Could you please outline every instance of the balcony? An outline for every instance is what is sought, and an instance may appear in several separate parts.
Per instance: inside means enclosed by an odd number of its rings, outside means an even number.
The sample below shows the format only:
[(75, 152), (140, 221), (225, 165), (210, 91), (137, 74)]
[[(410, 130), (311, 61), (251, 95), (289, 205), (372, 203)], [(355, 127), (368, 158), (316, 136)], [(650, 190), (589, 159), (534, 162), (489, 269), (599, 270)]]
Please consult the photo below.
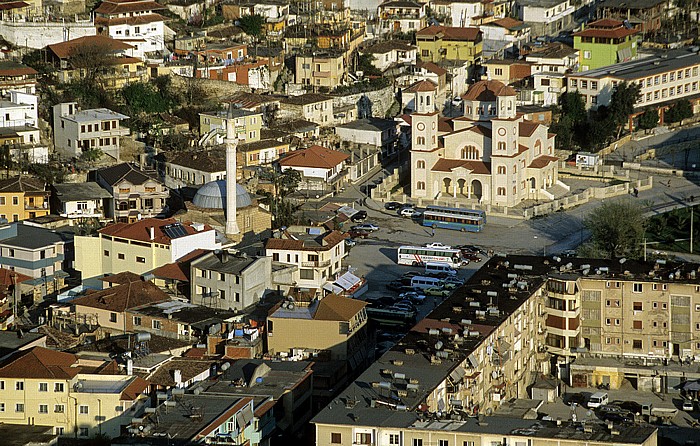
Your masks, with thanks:
[(301, 265), (304, 268), (325, 267), (330, 266), (331, 262), (330, 260), (326, 260), (324, 261), (310, 261), (302, 262)]

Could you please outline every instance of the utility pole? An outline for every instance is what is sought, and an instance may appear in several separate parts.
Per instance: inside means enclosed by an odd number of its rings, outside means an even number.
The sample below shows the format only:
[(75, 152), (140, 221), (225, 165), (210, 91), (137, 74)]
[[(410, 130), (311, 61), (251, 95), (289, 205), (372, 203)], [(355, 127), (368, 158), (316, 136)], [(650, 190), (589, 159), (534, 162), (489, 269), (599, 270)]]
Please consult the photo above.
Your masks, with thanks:
[(689, 250), (692, 255), (693, 252), (693, 233), (694, 221), (693, 223), (694, 217), (694, 207), (691, 206), (691, 213), (690, 232), (690, 246)]

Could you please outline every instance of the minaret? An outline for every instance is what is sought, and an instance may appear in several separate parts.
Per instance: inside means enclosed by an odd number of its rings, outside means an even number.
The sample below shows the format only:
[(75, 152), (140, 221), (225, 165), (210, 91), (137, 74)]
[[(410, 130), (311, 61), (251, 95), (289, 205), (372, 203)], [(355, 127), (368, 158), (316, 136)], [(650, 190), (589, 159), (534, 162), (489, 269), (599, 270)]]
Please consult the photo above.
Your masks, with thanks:
[(226, 128), (226, 137), (225, 139), (226, 149), (226, 224), (225, 231), (227, 235), (238, 234), (240, 231), (237, 223), (236, 176), (236, 153), (238, 141), (235, 130), (235, 118), (231, 118), (231, 108), (225, 120)]

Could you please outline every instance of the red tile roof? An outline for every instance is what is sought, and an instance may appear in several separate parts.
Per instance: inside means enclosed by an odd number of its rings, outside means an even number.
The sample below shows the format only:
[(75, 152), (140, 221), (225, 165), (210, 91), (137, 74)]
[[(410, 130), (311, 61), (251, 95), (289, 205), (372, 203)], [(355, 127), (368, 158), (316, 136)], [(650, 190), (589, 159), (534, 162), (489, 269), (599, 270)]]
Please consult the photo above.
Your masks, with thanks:
[(546, 166), (552, 162), (555, 162), (559, 159), (556, 157), (547, 155), (543, 155), (536, 158), (532, 161), (528, 167), (531, 168), (542, 168)]
[(55, 379), (71, 379), (83, 371), (81, 367), (74, 367), (78, 361), (77, 356), (69, 353), (65, 353), (52, 350), (42, 347), (35, 347), (30, 349), (17, 352), (0, 365), (0, 377), (5, 378)]
[(167, 9), (165, 7), (154, 1), (146, 0), (104, 0), (94, 12), (101, 14), (117, 14), (133, 12), (138, 12)]
[(334, 294), (330, 294), (322, 299), (319, 303), (316, 311), (314, 315), (314, 320), (341, 321), (348, 321), (363, 309), (368, 304), (365, 302), (360, 300), (343, 297)]
[(481, 80), (469, 87), (468, 91), (461, 97), (465, 100), (475, 101), (495, 101), (497, 96), (514, 96), (518, 93), (511, 87), (507, 86), (501, 82), (496, 80)]
[(122, 17), (112, 18), (100, 17), (96, 17), (94, 21), (96, 25), (111, 26), (124, 25), (122, 24), (136, 25), (152, 23), (153, 22), (164, 21), (164, 17), (159, 14), (147, 14), (130, 17)]
[[(170, 245), (172, 239), (164, 232), (164, 228), (169, 225), (179, 223), (178, 221), (173, 218), (163, 219), (147, 218), (131, 223), (118, 223), (112, 224), (98, 231), (101, 234), (126, 239)], [(198, 232), (191, 224), (185, 223), (181, 224), (188, 236)], [(210, 225), (204, 225), (202, 232), (213, 230)], [(150, 232), (150, 228), (154, 228), (154, 237), (151, 241)]]
[(501, 19), (496, 20), (488, 24), (493, 24), (510, 30), (515, 29), (522, 27), (526, 24), (522, 21), (510, 17), (506, 17)]
[(169, 296), (157, 286), (151, 282), (143, 280), (139, 279), (120, 284), (102, 290), (89, 292), (85, 295), (77, 298), (71, 301), (72, 305), (94, 308), (120, 313), (128, 309), (144, 305), (153, 304), (170, 300)]
[(461, 167), (471, 171), (473, 174), (490, 174), (490, 167), (486, 163), (479, 161), (473, 161), (450, 159), (439, 159), (431, 170), (436, 171), (450, 172), (455, 169)]
[(475, 41), (481, 36), (481, 32), (479, 28), (473, 27), (450, 27), (434, 25), (422, 29), (417, 32), (417, 37), (426, 36), (434, 36), (440, 34), (442, 34), (444, 40)]
[(573, 36), (584, 37), (616, 38), (620, 38), (636, 34), (640, 31), (632, 28), (626, 28), (623, 23), (623, 22), (611, 19), (603, 19), (589, 23), (585, 29), (579, 32), (573, 34)]
[(451, 119), (442, 117), (438, 119), (438, 131), (441, 132), (449, 133), (453, 131), (454, 129)]
[(423, 69), (438, 75), (439, 76), (445, 75), (447, 72), (447, 70), (430, 61), (416, 61), (416, 67)]
[(140, 377), (136, 377), (125, 387), (120, 396), (120, 400), (132, 401), (136, 399), (150, 386), (149, 382)]
[(118, 40), (110, 38), (106, 36), (97, 35), (95, 36), (86, 36), (47, 46), (57, 57), (64, 59), (68, 59), (75, 50), (82, 46), (92, 46), (105, 48), (113, 52), (117, 52), (132, 49), (133, 46)]
[(169, 263), (155, 269), (151, 272), (154, 276), (160, 278), (178, 280), (182, 282), (189, 282), (190, 278), (190, 265), (192, 261), (209, 252), (208, 250), (201, 249), (197, 249), (173, 263)]
[(31, 277), (5, 268), (0, 268), (0, 285), (7, 287), (33, 279)]
[(406, 93), (411, 93), (424, 92), (437, 91), (437, 85), (433, 82), (429, 80), (419, 80), (408, 87), (403, 91)]
[(14, 1), (10, 2), (6, 2), (0, 3), (0, 10), (8, 10), (25, 8), (29, 6), (31, 6), (27, 3), (22, 1)]
[(331, 249), (348, 237), (347, 235), (336, 230), (333, 230), (324, 235), (321, 239), (324, 245), (320, 246), (316, 243), (307, 247), (303, 240), (297, 240), (289, 238), (271, 238), (266, 241), (265, 249), (282, 250), (320, 251), (325, 251)]
[(305, 167), (314, 168), (333, 169), (339, 164), (343, 162), (349, 157), (347, 154), (317, 145), (313, 145), (307, 149), (297, 150), (290, 153), (279, 161), (280, 165), (286, 167)]
[(519, 123), (519, 135), (528, 137), (533, 135), (535, 131), (539, 126), (540, 124), (532, 122), (533, 121), (523, 121)]

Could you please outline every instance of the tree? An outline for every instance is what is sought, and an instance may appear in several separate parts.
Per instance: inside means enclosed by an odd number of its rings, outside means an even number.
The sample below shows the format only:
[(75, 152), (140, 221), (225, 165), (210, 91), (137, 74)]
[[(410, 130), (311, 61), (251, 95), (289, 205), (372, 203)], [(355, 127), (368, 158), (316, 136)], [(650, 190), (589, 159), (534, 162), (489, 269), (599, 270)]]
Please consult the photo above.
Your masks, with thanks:
[(261, 169), (259, 176), (260, 179), (269, 181), (274, 187), (274, 194), (267, 194), (266, 200), (273, 216), (273, 224), (275, 228), (279, 228), (283, 226), (287, 226), (294, 220), (293, 215), (296, 209), (291, 202), (286, 197), (293, 192), (297, 190), (301, 179), (301, 174), (298, 170), (287, 169), (280, 173), (272, 168)]
[(569, 149), (574, 145), (582, 146), (586, 142), (586, 137), (579, 140), (578, 136), (587, 125), (588, 117), (582, 95), (577, 91), (563, 93), (559, 100), (559, 119), (550, 126), (550, 130), (557, 135), (556, 142), (556, 148)]
[(247, 15), (241, 16), (238, 20), (238, 26), (248, 35), (254, 38), (257, 38), (261, 36), (263, 32), (263, 26), (265, 22), (265, 19), (262, 15), (255, 14), (251, 15)]
[(84, 74), (82, 78), (89, 82), (99, 81), (99, 79), (107, 67), (114, 65), (115, 57), (111, 48), (108, 44), (94, 43), (88, 44), (78, 45), (71, 48), (68, 56), (71, 66), (75, 69), (83, 70)]
[(639, 118), (638, 127), (646, 131), (654, 128), (658, 125), (659, 121), (659, 116), (658, 111), (652, 108), (648, 108)]
[(628, 257), (638, 257), (641, 251), (641, 243), (645, 233), (646, 219), (643, 215), (643, 208), (635, 201), (620, 201), (612, 202), (608, 201), (603, 203), (585, 218), (584, 224), (592, 233), (591, 248), (605, 258)]
[(691, 103), (686, 99), (681, 99), (674, 103), (667, 111), (664, 116), (665, 121), (671, 123), (680, 122), (684, 119), (689, 118), (693, 116), (693, 111)]
[(633, 113), (635, 105), (639, 97), (641, 88), (640, 84), (629, 84), (626, 82), (622, 82), (615, 87), (611, 96), (610, 103), (608, 109), (609, 117), (617, 130), (617, 139), (629, 118), (629, 115)]
[(586, 110), (582, 94), (577, 90), (562, 94), (559, 100), (559, 106), (561, 110), (561, 114), (571, 119), (572, 123), (576, 124), (586, 121), (588, 116)]
[(153, 84), (142, 82), (135, 82), (124, 87), (121, 92), (124, 99), (132, 114), (147, 114), (167, 112), (172, 104), (168, 97), (163, 97), (159, 90)]
[(93, 163), (97, 161), (102, 157), (103, 153), (101, 149), (96, 147), (94, 148), (84, 149), (81, 154), (80, 157), (81, 160), (87, 163)]
[(357, 58), (357, 70), (362, 71), (364, 76), (382, 76), (382, 72), (373, 64), (374, 59), (375, 61), (375, 56), (371, 54), (362, 54), (358, 53)]

